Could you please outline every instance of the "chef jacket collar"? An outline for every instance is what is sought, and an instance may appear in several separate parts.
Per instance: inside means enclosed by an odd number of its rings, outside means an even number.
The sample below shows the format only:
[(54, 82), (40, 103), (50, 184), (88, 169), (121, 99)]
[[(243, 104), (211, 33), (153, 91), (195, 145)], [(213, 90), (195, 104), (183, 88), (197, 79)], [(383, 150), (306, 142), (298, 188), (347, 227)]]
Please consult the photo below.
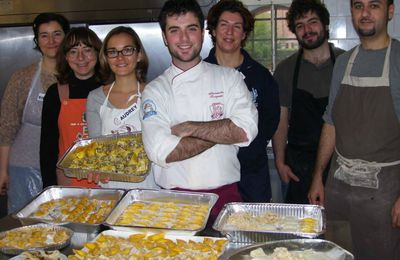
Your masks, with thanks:
[(171, 84), (173, 84), (178, 81), (182, 81), (191, 80), (195, 79), (201, 76), (204, 71), (203, 70), (203, 66), (204, 62), (201, 60), (198, 64), (188, 70), (184, 71), (173, 64), (171, 64), (170, 75)]

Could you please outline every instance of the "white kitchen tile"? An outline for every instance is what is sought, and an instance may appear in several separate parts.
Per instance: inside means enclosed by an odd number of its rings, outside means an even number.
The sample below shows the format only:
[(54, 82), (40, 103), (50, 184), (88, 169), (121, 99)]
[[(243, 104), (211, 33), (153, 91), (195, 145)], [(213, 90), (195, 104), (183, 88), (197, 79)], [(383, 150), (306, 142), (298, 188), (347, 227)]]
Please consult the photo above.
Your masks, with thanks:
[(347, 34), (346, 31), (347, 31), (346, 24), (346, 17), (333, 17), (331, 18), (330, 27), (330, 38), (339, 39), (345, 39)]
[(347, 32), (346, 38), (350, 39), (353, 38), (358, 38), (358, 36), (353, 26), (351, 17), (349, 16), (350, 17), (346, 17), (346, 34)]
[(338, 6), (337, 1), (333, 0), (326, 0), (328, 1), (324, 1), (325, 5), (329, 12), (331, 17), (333, 16), (337, 16), (338, 14)]
[[(337, 1), (338, 9), (338, 15), (345, 16), (349, 16), (351, 15), (350, 8), (350, 0), (334, 0), (332, 1)], [(333, 0), (329, 0), (331, 1)]]

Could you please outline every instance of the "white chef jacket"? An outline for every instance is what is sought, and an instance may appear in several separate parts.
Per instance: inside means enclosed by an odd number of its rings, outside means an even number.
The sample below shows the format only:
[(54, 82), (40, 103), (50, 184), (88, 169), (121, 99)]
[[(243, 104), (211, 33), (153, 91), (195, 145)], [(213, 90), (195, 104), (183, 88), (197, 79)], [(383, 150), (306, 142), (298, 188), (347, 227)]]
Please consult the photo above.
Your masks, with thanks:
[[(187, 71), (183, 71), (173, 65), (162, 74), (146, 86), (142, 96), (141, 118), (142, 122), (143, 140), (147, 154), (153, 162), (152, 168), (157, 184), (166, 189), (176, 188), (191, 189), (212, 189), (240, 181), (240, 166), (237, 156), (238, 146), (248, 146), (257, 134), (258, 112), (251, 99), (251, 95), (246, 86), (240, 73), (233, 69), (216, 65), (201, 61), (199, 64)], [(206, 121), (219, 120), (229, 118), (235, 125), (243, 129), (247, 136), (248, 142), (232, 145), (218, 144), (191, 158), (176, 162), (166, 163), (166, 158), (174, 149), (180, 141), (180, 137), (171, 134), (171, 127), (186, 121)]]

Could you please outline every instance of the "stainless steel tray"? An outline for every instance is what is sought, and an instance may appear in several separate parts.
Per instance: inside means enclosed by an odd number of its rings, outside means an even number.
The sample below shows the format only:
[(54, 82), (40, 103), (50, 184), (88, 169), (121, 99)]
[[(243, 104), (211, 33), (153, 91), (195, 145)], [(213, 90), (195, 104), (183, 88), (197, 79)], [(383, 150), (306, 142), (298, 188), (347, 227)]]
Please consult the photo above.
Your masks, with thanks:
[[(124, 134), (110, 135), (93, 138), (79, 140), (73, 143), (61, 158), (57, 164), (58, 167), (64, 170), (64, 174), (69, 177), (82, 178), (87, 178), (88, 172), (95, 172), (99, 174), (101, 179), (109, 178), (110, 180), (128, 182), (140, 182), (144, 181), (149, 172), (151, 163), (146, 154), (141, 139), (141, 132), (134, 132)], [(139, 162), (144, 163), (144, 167), (133, 172), (128, 166), (130, 160), (133, 156), (137, 156)], [(93, 154), (87, 155), (87, 149), (92, 145), (102, 145), (105, 151), (98, 151), (99, 148), (91, 150)], [(90, 157), (93, 161), (89, 165), (85, 165), (84, 160)], [(135, 154), (129, 149), (135, 146), (139, 154)], [(109, 171), (98, 167), (102, 166), (106, 167), (110, 167)], [(119, 159), (123, 158), (125, 160), (116, 162), (117, 158)], [(112, 166), (116, 169), (111, 169)]]
[(123, 196), (126, 190), (118, 189), (90, 188), (71, 187), (55, 186), (51, 186), (44, 190), (22, 209), (13, 215), (13, 217), (20, 219), (21, 223), (24, 225), (40, 222), (51, 223), (59, 225), (64, 225), (72, 229), (76, 232), (80, 232), (91, 233), (99, 231), (101, 223), (92, 224), (73, 222), (68, 222), (58, 223), (49, 218), (40, 218), (31, 216), (39, 207), (42, 204), (49, 201), (69, 197), (79, 197), (86, 196), (93, 199), (114, 201), (116, 206), (116, 204)]
[[(236, 243), (253, 243), (287, 239), (303, 237), (310, 238), (315, 238), (326, 232), (326, 221), (324, 208), (320, 206), (314, 205), (287, 204), (269, 203), (227, 203), (219, 214), (213, 226), (215, 230), (219, 231), (229, 239), (229, 241)], [(308, 233), (287, 231), (283, 230), (269, 230), (263, 230), (259, 228), (252, 230), (243, 230), (233, 229), (227, 225), (227, 221), (232, 214), (242, 212), (250, 213), (254, 216), (269, 212), (274, 213), (280, 216), (285, 217), (308, 218), (313, 218), (317, 220), (317, 232)]]
[[(188, 192), (165, 190), (156, 190), (135, 189), (128, 191), (111, 213), (106, 220), (104, 224), (110, 226), (112, 229), (126, 231), (133, 231), (164, 232), (176, 235), (193, 235), (205, 228), (211, 209), (218, 199), (218, 195), (211, 193)], [(189, 204), (208, 204), (208, 212), (201, 227), (201, 228), (193, 230), (187, 229), (168, 229), (153, 227), (122, 225), (115, 224), (119, 217), (127, 207), (129, 205), (135, 202), (159, 202), (166, 203), (171, 202)]]
[(0, 247), (0, 252), (5, 254), (12, 255), (16, 255), (26, 251), (48, 250), (48, 251), (61, 249), (69, 245), (71, 240), (71, 236), (73, 235), (73, 231), (71, 229), (59, 226), (50, 225), (46, 224), (35, 224), (37, 225), (33, 225), (21, 227), (6, 231), (0, 233), (0, 239), (4, 238), (7, 234), (8, 232), (15, 231), (28, 231), (29, 229), (38, 228), (49, 228), (49, 229), (58, 231), (59, 230), (63, 230), (67, 233), (68, 237), (67, 240), (62, 243), (57, 243), (51, 244), (41, 247), (36, 247), (20, 249), (21, 248), (7, 247)]
[(331, 260), (352, 260), (355, 258), (351, 253), (332, 242), (324, 240), (318, 239), (292, 239), (290, 240), (285, 240), (275, 241), (252, 245), (235, 250), (231, 251), (229, 254), (225, 254), (219, 259), (224, 260), (230, 259), (231, 260), (248, 260), (252, 259), (250, 256), (250, 252), (259, 248), (263, 250), (265, 254), (272, 254), (275, 248), (280, 247), (286, 247), (290, 251), (302, 251), (310, 249), (328, 256), (329, 256)]

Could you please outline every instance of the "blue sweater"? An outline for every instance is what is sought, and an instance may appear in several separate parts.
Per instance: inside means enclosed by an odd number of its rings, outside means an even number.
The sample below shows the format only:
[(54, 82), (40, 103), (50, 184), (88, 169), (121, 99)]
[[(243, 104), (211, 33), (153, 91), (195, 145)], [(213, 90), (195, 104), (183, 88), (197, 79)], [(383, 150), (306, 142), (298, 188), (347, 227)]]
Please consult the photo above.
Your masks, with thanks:
[[(266, 147), (276, 130), (280, 119), (280, 110), (278, 86), (268, 69), (250, 57), (250, 56), (243, 48), (241, 51), (244, 57), (244, 61), (238, 69), (245, 77), (244, 80), (250, 92), (252, 92), (253, 100), (257, 108), (259, 116), (258, 129), (258, 135), (248, 147), (243, 147), (239, 149), (238, 157), (241, 164), (241, 172), (251, 172), (259, 168), (266, 162)], [(215, 64), (218, 64), (215, 54), (215, 48), (211, 48), (209, 55), (204, 61)]]

